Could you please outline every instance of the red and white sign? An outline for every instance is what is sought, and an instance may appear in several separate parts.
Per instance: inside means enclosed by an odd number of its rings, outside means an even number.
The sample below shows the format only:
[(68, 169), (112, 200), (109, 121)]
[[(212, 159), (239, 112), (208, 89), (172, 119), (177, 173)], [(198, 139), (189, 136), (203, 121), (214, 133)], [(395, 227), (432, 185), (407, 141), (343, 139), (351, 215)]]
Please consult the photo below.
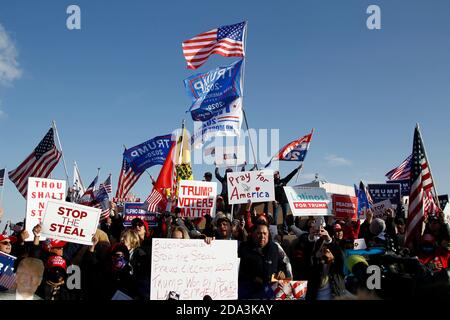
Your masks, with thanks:
[(188, 180), (182, 180), (179, 186), (178, 205), (181, 209), (180, 216), (185, 217), (196, 218), (205, 216), (207, 214), (214, 218), (215, 214), (215, 209), (217, 193), (217, 182), (208, 182)]
[(100, 217), (101, 210), (96, 208), (81, 205), (63, 201), (57, 201), (53, 200), (47, 202), (46, 210), (42, 224), (42, 234), (47, 237), (54, 239), (86, 245), (92, 245), (92, 238), (97, 229)]
[(272, 201), (275, 201), (274, 182), (274, 175), (273, 170), (262, 170), (258, 171), (232, 172), (227, 174), (227, 185), (229, 204), (236, 204), (247, 203), (249, 199), (253, 203)]
[[(31, 177), (28, 180), (27, 202), (26, 219), (26, 223), (25, 228), (31, 236), (33, 234), (32, 230), (36, 225), (41, 223), (45, 212), (46, 206), (48, 200), (65, 200), (66, 196), (66, 181)], [(26, 241), (33, 241), (33, 237), (29, 237)], [(45, 240), (45, 237), (40, 237), (40, 240)]]
[(349, 217), (353, 220), (357, 220), (358, 199), (352, 196), (344, 195), (333, 194), (332, 196), (333, 212), (336, 219), (345, 219)]

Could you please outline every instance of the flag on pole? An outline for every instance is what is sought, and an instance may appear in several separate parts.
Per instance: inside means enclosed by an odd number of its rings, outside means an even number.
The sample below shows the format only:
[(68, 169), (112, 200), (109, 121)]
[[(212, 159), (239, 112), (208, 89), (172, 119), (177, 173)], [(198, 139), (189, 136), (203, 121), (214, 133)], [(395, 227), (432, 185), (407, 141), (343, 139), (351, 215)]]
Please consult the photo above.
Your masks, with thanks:
[(185, 128), (183, 128), (182, 133), (179, 138), (176, 145), (175, 150), (175, 157), (176, 177), (177, 183), (181, 180), (194, 180), (191, 163), (190, 146), (190, 139)]
[(166, 207), (163, 205), (167, 204), (167, 198), (173, 188), (174, 184), (174, 166), (175, 142), (171, 142), (171, 146), (165, 161), (161, 169), (157, 181), (153, 185), (153, 189), (152, 191), (145, 201), (142, 207), (146, 210), (150, 212), (159, 212), (158, 207)]
[(4, 185), (4, 179), (5, 169), (0, 169), (0, 187), (3, 187)]
[(367, 186), (361, 181), (360, 182), (359, 189), (355, 184), (354, 186), (355, 190), (355, 194), (358, 199), (358, 207), (357, 214), (360, 218), (362, 211), (373, 208), (373, 200), (368, 190)]
[(421, 134), (417, 124), (414, 134), (412, 158), (410, 182), (411, 187), (410, 190), (408, 214), (406, 225), (405, 244), (410, 245), (414, 243), (422, 235), (423, 227), (423, 223), (425, 219), (426, 209), (429, 210), (432, 205), (426, 202), (435, 197), (434, 191), (434, 185), (428, 161), (427, 160)]
[(74, 167), (73, 184), (73, 188), (74, 192), (75, 200), (77, 200), (84, 194), (86, 190), (83, 184), (81, 177), (76, 161), (74, 161)]
[(412, 159), (412, 155), (410, 155), (397, 167), (393, 169), (384, 175), (388, 178), (388, 181), (393, 181), (410, 179), (410, 175)]
[(125, 157), (123, 159), (121, 171), (119, 177), (118, 185), (115, 198), (124, 198), (127, 196), (131, 189), (139, 179), (143, 173), (143, 172), (136, 174), (131, 167)]
[(17, 168), (9, 172), (8, 175), (10, 179), (15, 185), (25, 199), (27, 195), (28, 178), (31, 177), (47, 178), (58, 163), (62, 154), (56, 147), (54, 139), (54, 130), (52, 127), (33, 151)]
[(99, 186), (99, 190), (103, 189), (104, 188), (107, 193), (111, 193), (112, 192), (111, 175), (110, 173), (108, 177), (105, 181), (105, 182), (100, 184)]
[(98, 178), (98, 172), (97, 175), (88, 187), (85, 192), (82, 196), (78, 201), (78, 203), (83, 205), (90, 206), (91, 206), (94, 201), (95, 197), (94, 193), (96, 190), (95, 185), (97, 184)]
[(313, 134), (313, 129), (311, 133), (291, 142), (280, 149), (278, 153), (274, 156), (272, 158), (269, 162), (265, 167), (267, 168), (271, 163), (271, 162), (276, 160), (281, 161), (298, 161), (303, 162), (306, 156)]
[(223, 26), (200, 34), (182, 43), (183, 54), (187, 62), (187, 67), (190, 69), (196, 69), (206, 62), (210, 55), (217, 54), (227, 57), (241, 57), (245, 56), (244, 47), (244, 35), (246, 26), (246, 22), (242, 22), (237, 24)]
[(101, 211), (100, 220), (104, 220), (110, 216), (110, 205), (109, 196), (105, 187), (101, 187), (96, 191), (94, 193), (94, 197), (92, 203), (92, 207), (101, 209)]

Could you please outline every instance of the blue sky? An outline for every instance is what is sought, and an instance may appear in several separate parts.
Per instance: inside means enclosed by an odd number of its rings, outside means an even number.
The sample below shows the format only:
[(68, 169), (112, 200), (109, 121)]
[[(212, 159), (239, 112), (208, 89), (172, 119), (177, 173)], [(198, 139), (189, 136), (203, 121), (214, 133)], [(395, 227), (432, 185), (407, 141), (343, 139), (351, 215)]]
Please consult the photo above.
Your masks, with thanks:
[[(244, 104), (251, 128), (280, 129), (280, 145), (284, 144), (309, 132), (314, 127), (316, 131), (305, 163), (305, 170), (298, 182), (311, 181), (315, 173), (331, 182), (351, 185), (359, 180), (383, 182), (385, 173), (398, 164), (411, 152), (414, 126), (419, 121), (439, 194), (450, 192), (450, 174), (448, 167), (450, 131), (448, 126), (450, 93), (449, 86), (450, 64), (450, 1), (395, 1), (334, 0), (296, 1), (176, 1), (44, 1), (1, 1), (0, 9), (0, 166), (11, 170), (24, 160), (46, 133), (52, 120), (56, 120), (70, 176), (73, 160), (77, 160), (85, 185), (89, 184), (101, 166), (100, 181), (112, 172), (114, 192), (121, 164), (122, 145), (133, 146), (158, 135), (170, 133), (185, 117), (188, 128), (194, 127), (186, 111), (189, 104), (182, 81), (195, 72), (186, 69), (180, 42), (197, 34), (222, 25), (248, 20)], [(8, 179), (4, 193), (5, 220), (22, 220), (26, 203)], [(81, 7), (82, 30), (69, 31), (66, 27), (66, 9), (72, 3)], [(382, 29), (370, 31), (366, 26), (366, 9), (371, 4), (380, 5)], [(231, 63), (237, 59), (214, 56), (198, 71), (204, 71)], [(150, 190), (149, 178), (145, 175), (133, 190), (138, 196), (145, 197)], [(194, 173), (199, 180), (205, 170), (213, 170), (212, 166), (194, 166)], [(65, 178), (62, 161), (53, 172), (53, 178)], [(295, 167), (296, 163), (281, 163), (282, 176)], [(148, 170), (156, 177), (160, 167)]]

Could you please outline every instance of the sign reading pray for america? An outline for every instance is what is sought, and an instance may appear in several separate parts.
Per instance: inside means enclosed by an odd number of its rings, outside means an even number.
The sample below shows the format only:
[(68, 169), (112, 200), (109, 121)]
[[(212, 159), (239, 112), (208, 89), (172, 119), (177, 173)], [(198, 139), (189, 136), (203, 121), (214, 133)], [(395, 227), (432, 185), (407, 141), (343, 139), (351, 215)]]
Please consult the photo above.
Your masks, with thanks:
[(261, 170), (259, 171), (255, 171), (235, 172), (227, 173), (227, 185), (229, 204), (236, 204), (247, 203), (249, 200), (253, 203), (272, 201), (275, 201), (274, 182), (274, 175), (273, 170)]

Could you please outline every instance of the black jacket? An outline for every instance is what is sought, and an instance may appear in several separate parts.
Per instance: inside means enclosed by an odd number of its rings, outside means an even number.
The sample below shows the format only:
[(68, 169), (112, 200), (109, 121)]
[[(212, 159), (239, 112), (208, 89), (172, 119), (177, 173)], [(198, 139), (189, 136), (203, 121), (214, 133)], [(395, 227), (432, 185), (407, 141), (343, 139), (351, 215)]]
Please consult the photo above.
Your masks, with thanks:
[(274, 180), (275, 192), (275, 200), (280, 203), (288, 203), (288, 200), (284, 191), (284, 188), (295, 175), (298, 172), (299, 168), (295, 168), (289, 175), (282, 179), (279, 178)]
[(252, 240), (243, 243), (239, 246), (238, 255), (241, 260), (240, 262), (239, 277), (239, 299), (260, 299), (266, 297), (265, 289), (270, 283), (272, 275), (282, 271), (286, 274), (286, 265), (279, 253), (277, 245), (270, 240), (266, 246), (262, 249), (256, 246)]

